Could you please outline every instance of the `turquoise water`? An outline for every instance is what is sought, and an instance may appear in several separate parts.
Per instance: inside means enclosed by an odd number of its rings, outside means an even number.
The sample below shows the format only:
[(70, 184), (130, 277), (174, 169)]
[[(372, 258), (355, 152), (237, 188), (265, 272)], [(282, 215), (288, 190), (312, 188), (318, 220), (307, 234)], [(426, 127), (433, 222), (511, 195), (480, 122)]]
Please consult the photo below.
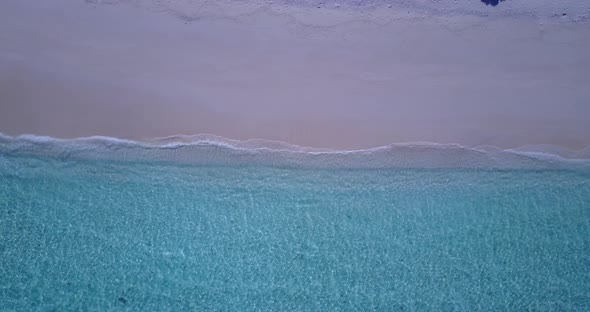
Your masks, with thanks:
[(256, 166), (224, 166), (143, 162), (92, 161), (49, 157), (0, 155), (0, 310), (32, 311), (97, 310), (175, 311), (194, 310), (223, 311), (289, 311), (536, 310), (589, 310), (590, 303), (590, 172), (582, 170), (388, 169), (303, 169)]

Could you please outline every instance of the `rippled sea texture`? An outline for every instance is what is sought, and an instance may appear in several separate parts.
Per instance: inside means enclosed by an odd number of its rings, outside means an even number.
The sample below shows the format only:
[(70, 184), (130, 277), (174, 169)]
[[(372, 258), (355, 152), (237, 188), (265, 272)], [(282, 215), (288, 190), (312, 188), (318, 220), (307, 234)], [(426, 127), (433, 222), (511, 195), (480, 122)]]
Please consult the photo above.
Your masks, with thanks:
[(376, 170), (311, 170), (270, 168), (258, 166), (206, 166), (127, 162), (57, 160), (48, 158), (0, 156), (0, 300), (3, 310), (138, 310), (178, 311), (187, 310), (234, 311), (447, 310), (590, 310), (590, 174), (585, 171), (552, 170), (398, 169)]

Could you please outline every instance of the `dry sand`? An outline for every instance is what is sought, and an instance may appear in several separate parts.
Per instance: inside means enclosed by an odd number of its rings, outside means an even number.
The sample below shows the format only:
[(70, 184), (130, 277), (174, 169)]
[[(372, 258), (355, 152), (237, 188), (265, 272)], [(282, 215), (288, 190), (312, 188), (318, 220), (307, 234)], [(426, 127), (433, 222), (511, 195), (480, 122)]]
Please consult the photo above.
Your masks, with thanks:
[(309, 146), (352, 149), (376, 146), (395, 142), (426, 141), (507, 147), (545, 143), (580, 149), (590, 144), (590, 6), (582, 1), (505, 1), (494, 7), (475, 1), (383, 1), (358, 3), (312, 2), (285, 4), (281, 1), (258, 3), (239, 1), (160, 1), (4, 0), (0, 6), (0, 132), (14, 135), (25, 133), (63, 137), (101, 135), (135, 139), (180, 134), (211, 133), (235, 139), (265, 138)]

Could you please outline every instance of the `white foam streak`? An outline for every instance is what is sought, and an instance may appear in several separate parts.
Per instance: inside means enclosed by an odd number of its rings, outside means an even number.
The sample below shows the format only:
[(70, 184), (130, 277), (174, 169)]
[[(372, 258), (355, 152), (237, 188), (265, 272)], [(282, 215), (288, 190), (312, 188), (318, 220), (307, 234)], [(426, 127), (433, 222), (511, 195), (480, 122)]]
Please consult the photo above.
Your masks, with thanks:
[[(526, 169), (561, 168), (590, 168), (590, 158), (574, 159), (549, 152), (560, 149), (552, 148), (540, 152), (538, 148), (504, 149), (492, 146), (472, 148), (456, 144), (445, 144), (425, 142), (405, 143), (398, 143), (366, 149), (350, 150), (338, 150), (297, 146), (285, 142), (257, 139), (240, 141), (207, 134), (187, 136), (183, 135), (137, 141), (101, 136), (86, 137), (71, 139), (61, 139), (44, 136), (26, 135), (12, 137), (0, 133), (0, 155), (30, 155), (56, 157), (62, 159), (86, 159), (134, 161), (166, 161), (197, 164), (232, 165), (240, 165), (244, 164), (295, 167), (324, 168), (522, 168)], [(583, 155), (584, 150), (570, 155)]]

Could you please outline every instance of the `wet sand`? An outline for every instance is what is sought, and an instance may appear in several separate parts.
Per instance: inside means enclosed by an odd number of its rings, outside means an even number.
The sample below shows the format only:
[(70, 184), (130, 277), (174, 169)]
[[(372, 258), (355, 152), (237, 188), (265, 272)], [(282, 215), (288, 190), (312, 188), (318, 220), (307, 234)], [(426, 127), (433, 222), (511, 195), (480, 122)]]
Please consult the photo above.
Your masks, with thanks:
[(590, 11), (580, 1), (548, 2), (501, 2), (495, 7), (476, 1), (456, 3), (417, 1), (407, 4), (376, 2), (358, 8), (345, 3), (257, 4), (241, 1), (208, 3), (199, 1), (143, 2), (52, 0), (41, 2), (29, 0), (5, 0), (0, 9), (0, 132), (12, 135), (27, 133), (60, 137), (100, 135), (137, 139), (181, 134), (210, 133), (236, 139), (261, 138), (308, 146), (350, 149), (377, 146), (394, 142), (425, 141), (468, 145), (494, 145), (507, 148), (530, 144), (554, 144), (576, 149), (590, 145)]

